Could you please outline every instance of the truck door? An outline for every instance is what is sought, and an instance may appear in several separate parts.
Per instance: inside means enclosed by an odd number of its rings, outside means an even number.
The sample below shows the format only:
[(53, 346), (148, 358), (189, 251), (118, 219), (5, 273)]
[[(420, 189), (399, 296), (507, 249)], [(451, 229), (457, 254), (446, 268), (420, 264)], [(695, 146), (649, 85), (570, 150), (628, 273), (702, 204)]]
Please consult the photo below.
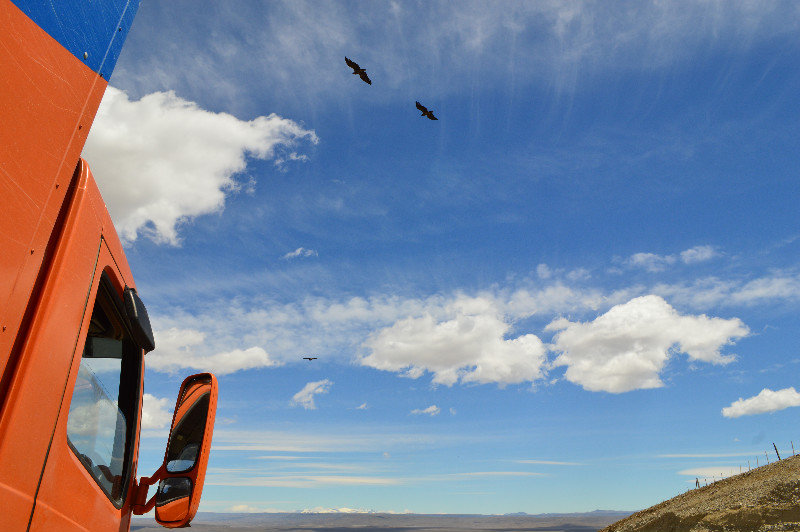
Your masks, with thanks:
[(135, 479), (143, 371), (143, 351), (133, 342), (125, 319), (121, 295), (125, 284), (115, 266), (113, 257), (102, 239), (86, 310), (87, 316), (77, 342), (59, 413), (35, 502), (29, 530), (91, 531), (128, 531), (133, 492), (131, 486)]

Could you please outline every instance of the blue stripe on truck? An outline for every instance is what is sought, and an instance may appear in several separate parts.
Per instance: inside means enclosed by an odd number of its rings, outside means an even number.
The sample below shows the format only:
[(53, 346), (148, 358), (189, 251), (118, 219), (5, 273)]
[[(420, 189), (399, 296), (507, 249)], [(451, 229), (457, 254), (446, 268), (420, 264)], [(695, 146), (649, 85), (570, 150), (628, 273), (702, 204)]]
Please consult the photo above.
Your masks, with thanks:
[(11, 0), (15, 5), (40, 27), (76, 57), (108, 81), (113, 71), (125, 40), (139, 6), (139, 0)]

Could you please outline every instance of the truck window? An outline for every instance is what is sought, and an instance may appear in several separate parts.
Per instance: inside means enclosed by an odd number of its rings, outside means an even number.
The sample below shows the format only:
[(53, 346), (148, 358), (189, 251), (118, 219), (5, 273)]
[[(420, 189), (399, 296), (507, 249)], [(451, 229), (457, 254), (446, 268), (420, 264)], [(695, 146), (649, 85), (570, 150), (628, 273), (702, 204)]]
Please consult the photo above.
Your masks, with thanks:
[(74, 453), (116, 507), (122, 507), (130, 473), (130, 459), (138, 412), (138, 399), (141, 364), (141, 350), (131, 341), (119, 311), (122, 303), (105, 277), (98, 291), (71, 401), (67, 426), (68, 441)]

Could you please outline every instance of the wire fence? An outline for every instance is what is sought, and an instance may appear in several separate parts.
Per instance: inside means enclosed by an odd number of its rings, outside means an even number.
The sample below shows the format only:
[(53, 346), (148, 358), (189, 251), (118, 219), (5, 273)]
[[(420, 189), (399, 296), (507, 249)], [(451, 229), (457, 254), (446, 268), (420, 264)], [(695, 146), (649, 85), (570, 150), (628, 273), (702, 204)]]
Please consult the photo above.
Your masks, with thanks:
[[(764, 451), (764, 456), (762, 459), (759, 454), (755, 456), (753, 461), (747, 459), (745, 464), (738, 465), (738, 472), (733, 467), (730, 471), (730, 475), (722, 473), (703, 476), (696, 476), (694, 489), (701, 488), (717, 482), (740, 474), (747, 473), (763, 466), (770, 464), (770, 455), (773, 451), (776, 459), (772, 462), (782, 460), (779, 450), (774, 442), (772, 442), (772, 451)], [(796, 454), (793, 441), (790, 441), (791, 455), (795, 456)], [(694, 488), (688, 487), (687, 492)]]

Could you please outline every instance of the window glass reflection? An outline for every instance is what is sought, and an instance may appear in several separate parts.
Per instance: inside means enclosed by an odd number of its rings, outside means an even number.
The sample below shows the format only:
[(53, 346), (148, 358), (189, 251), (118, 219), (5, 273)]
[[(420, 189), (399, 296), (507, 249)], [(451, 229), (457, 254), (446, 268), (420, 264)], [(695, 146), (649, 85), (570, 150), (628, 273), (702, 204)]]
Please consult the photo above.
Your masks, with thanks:
[(141, 372), (141, 350), (132, 342), (122, 319), (120, 309), (121, 301), (104, 272), (101, 279), (71, 397), (67, 422), (68, 443), (78, 459), (117, 508), (121, 507), (126, 496), (138, 413)]
[(67, 436), (78, 457), (107, 494), (115, 496), (119, 489), (119, 484), (122, 478), (127, 424), (125, 416), (118, 406), (119, 385), (122, 365), (120, 358), (82, 358), (72, 398), (67, 426)]

